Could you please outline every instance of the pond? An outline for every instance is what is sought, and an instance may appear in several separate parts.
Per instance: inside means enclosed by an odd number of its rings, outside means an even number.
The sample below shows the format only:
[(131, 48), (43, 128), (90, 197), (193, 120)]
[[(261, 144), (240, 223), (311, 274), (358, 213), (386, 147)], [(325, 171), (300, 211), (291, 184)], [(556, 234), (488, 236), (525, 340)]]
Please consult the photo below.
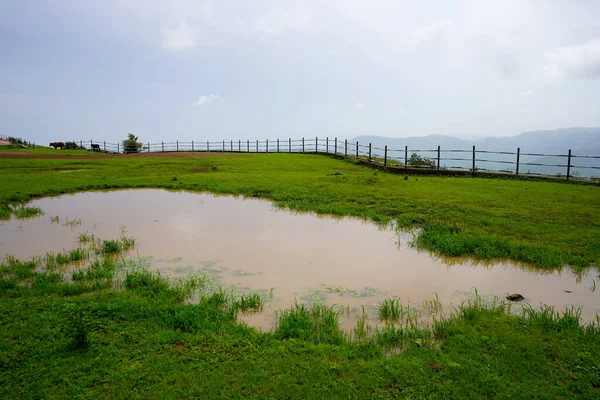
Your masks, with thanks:
[(411, 234), (399, 234), (391, 227), (383, 227), (357, 219), (325, 217), (309, 213), (296, 213), (277, 208), (268, 201), (198, 193), (144, 189), (80, 193), (32, 201), (29, 205), (42, 208), (45, 215), (27, 220), (0, 221), (0, 255), (9, 254), (23, 260), (32, 257), (75, 247), (79, 234), (87, 232), (106, 239), (119, 237), (122, 225), (136, 240), (136, 247), (130, 255), (143, 258), (150, 268), (172, 277), (183, 277), (200, 270), (236, 293), (272, 292), (273, 297), (261, 313), (241, 316), (248, 324), (267, 329), (274, 325), (276, 311), (290, 307), (294, 302), (343, 306), (349, 311), (341, 324), (346, 328), (354, 326), (357, 314), (364, 310), (374, 320), (379, 302), (386, 298), (400, 298), (401, 303), (417, 307), (434, 296), (448, 309), (473, 296), (475, 288), (484, 299), (503, 298), (509, 293), (521, 293), (532, 306), (551, 305), (560, 310), (573, 306), (581, 307), (584, 321), (592, 320), (600, 310), (600, 295), (595, 290), (599, 272), (592, 269), (585, 273), (575, 274), (566, 268), (551, 273), (511, 262), (478, 263), (468, 259), (444, 258), (411, 248)]

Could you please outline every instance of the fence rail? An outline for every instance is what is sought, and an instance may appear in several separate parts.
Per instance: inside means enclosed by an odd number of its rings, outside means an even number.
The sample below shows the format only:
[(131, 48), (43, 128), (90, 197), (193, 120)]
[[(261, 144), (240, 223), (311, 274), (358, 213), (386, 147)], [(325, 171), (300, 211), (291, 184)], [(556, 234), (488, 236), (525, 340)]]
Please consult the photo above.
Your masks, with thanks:
[[(328, 137), (324, 138), (314, 138), (262, 140), (181, 141), (157, 142), (144, 142), (139, 152), (145, 153), (154, 152), (208, 152), (267, 153), (319, 153), (336, 155), (342, 157), (351, 158), (390, 169), (403, 169), (408, 172), (425, 171), (487, 173), (521, 176), (541, 176), (559, 178), (569, 180), (575, 179), (600, 181), (600, 156), (573, 154), (570, 149), (564, 154), (550, 154), (523, 152), (518, 148), (514, 151), (495, 151), (479, 149), (474, 146), (470, 149), (442, 149), (440, 145), (433, 149), (413, 149), (408, 147), (392, 149), (387, 146), (377, 147), (368, 144)], [(124, 153), (123, 143), (112, 143), (94, 140), (80, 140), (75, 142), (83, 148), (112, 153)]]

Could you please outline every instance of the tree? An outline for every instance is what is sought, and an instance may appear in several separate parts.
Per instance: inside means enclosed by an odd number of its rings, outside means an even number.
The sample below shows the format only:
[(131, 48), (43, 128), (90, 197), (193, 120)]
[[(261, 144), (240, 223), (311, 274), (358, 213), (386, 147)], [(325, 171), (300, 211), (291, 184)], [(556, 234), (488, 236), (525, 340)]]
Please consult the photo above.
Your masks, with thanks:
[(144, 145), (142, 143), (138, 141), (138, 137), (131, 133), (128, 133), (128, 138), (124, 140), (123, 141), (123, 152), (127, 154), (128, 153), (139, 153)]
[(413, 166), (419, 167), (434, 168), (435, 166), (435, 161), (430, 159), (429, 158), (420, 156), (416, 153), (412, 153), (410, 158), (408, 160), (408, 165)]

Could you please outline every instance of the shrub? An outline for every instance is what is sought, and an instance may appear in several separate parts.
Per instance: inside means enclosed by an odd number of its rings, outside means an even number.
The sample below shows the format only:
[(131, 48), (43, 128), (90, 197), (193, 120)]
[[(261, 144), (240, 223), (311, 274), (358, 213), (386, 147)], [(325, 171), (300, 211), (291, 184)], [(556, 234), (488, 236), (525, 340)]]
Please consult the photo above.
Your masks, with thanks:
[(407, 164), (411, 166), (423, 167), (430, 168), (434, 168), (435, 166), (435, 161), (430, 159), (426, 157), (420, 156), (416, 153), (412, 153), (409, 159)]
[(65, 144), (64, 149), (71, 150), (86, 150), (85, 147), (78, 145), (76, 142), (72, 141), (67, 141), (69, 142), (65, 142)]

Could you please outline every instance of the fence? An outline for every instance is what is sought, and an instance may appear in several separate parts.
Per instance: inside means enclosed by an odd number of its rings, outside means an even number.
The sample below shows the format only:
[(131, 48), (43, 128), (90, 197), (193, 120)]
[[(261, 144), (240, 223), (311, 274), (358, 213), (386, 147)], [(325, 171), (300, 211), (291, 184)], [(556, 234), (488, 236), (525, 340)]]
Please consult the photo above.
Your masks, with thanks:
[[(522, 152), (519, 147), (514, 151), (493, 151), (478, 149), (474, 146), (470, 149), (443, 149), (439, 146), (433, 149), (412, 149), (407, 146), (399, 149), (377, 147), (353, 141), (314, 137), (316, 138), (262, 140), (182, 141), (143, 143), (140, 152), (146, 153), (155, 152), (205, 151), (216, 152), (271, 153), (321, 153), (356, 159), (391, 170), (401, 169), (407, 172), (427, 172), (452, 173), (461, 172), (523, 176), (534, 176), (586, 180), (600, 180), (600, 156), (573, 154), (570, 149), (564, 154), (549, 154)], [(108, 143), (104, 141), (76, 141), (82, 147), (96, 148), (96, 150), (112, 153), (123, 153), (123, 143)]]
[(18, 145), (22, 147), (29, 148), (36, 145), (30, 142), (23, 139), (10, 136), (5, 136), (7, 135), (0, 134), (0, 140), (8, 141), (9, 142), (13, 145)]

